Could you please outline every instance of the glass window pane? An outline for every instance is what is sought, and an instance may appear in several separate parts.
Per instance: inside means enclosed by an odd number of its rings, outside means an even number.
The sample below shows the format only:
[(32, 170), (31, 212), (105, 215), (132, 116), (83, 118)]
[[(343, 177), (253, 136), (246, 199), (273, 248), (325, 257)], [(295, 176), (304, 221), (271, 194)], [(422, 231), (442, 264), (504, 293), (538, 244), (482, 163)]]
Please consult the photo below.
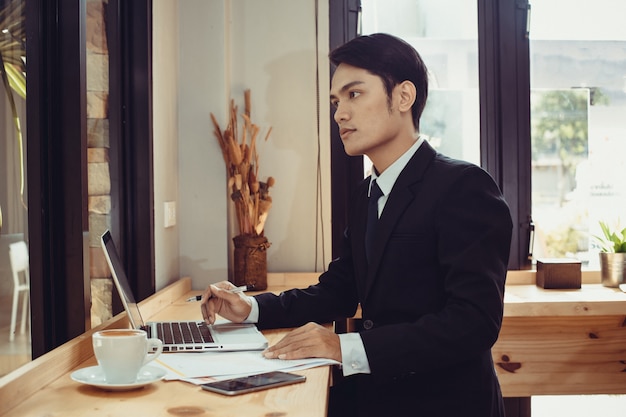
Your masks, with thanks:
[[(395, 0), (391, 2), (387, 0), (362, 0), (362, 34), (385, 32), (402, 38), (417, 49), (429, 70), (429, 97), (420, 124), (421, 135), (430, 141), (433, 146), (441, 152), (449, 156), (480, 164), (480, 131), (478, 74), (477, 11), (475, 2), (464, 0)], [(366, 173), (371, 167), (366, 161)]]
[(586, 267), (598, 268), (598, 245), (591, 236), (600, 233), (598, 220), (626, 225), (626, 183), (622, 180), (625, 162), (626, 146), (626, 29), (622, 19), (626, 14), (626, 3), (612, 0), (602, 0), (593, 2), (565, 0), (543, 0), (532, 3), (530, 36), (531, 70), (532, 199), (532, 210), (535, 229), (534, 257), (578, 257)]
[[(24, 285), (27, 281), (27, 277), (22, 270), (22, 265), (28, 265), (28, 253), (23, 251), (29, 241), (28, 236), (27, 188), (26, 175), (26, 100), (25, 1), (21, 0), (0, 2), (0, 64), (5, 70), (0, 72), (2, 80), (0, 84), (0, 171), (0, 376), (5, 374), (31, 360), (30, 320), (28, 298), (30, 294)], [(14, 282), (14, 271), (17, 272), (18, 286)], [(18, 297), (14, 308), (14, 290)]]

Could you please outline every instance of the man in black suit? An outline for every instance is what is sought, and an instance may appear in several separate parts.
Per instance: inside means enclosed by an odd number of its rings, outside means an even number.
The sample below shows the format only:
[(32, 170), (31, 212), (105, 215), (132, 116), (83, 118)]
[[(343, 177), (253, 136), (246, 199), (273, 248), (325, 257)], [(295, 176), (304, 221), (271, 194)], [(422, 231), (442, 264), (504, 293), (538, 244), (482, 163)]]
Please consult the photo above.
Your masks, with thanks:
[[(342, 362), (344, 379), (330, 390), (329, 416), (503, 417), (502, 396), (490, 353), (502, 323), (504, 287), (511, 241), (512, 223), (508, 206), (493, 179), (481, 167), (442, 156), (419, 136), (419, 120), (427, 99), (427, 70), (418, 53), (404, 41), (382, 33), (357, 38), (334, 50), (329, 56), (336, 69), (333, 75), (330, 95), (344, 148), (349, 155), (367, 155), (373, 162), (373, 174), (362, 182), (354, 196), (340, 258), (332, 261), (317, 283), (305, 289), (295, 289), (276, 295), (268, 293), (250, 297), (225, 291), (233, 285), (225, 281), (208, 287), (200, 304), (204, 319), (211, 324), (217, 314), (232, 320), (257, 322), (259, 328), (299, 327), (264, 352), (267, 358), (292, 359), (308, 357), (326, 357)], [(362, 309), (362, 328), (357, 332), (338, 335), (318, 324), (353, 316), (359, 304)], [(368, 226), (368, 200), (372, 202), (373, 223)], [(379, 189), (383, 196), (372, 197)]]

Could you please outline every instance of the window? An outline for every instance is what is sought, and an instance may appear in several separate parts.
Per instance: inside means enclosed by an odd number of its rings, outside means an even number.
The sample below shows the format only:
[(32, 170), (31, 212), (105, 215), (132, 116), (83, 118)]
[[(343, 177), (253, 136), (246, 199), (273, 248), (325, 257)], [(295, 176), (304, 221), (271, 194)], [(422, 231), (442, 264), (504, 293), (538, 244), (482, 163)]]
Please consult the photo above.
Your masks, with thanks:
[[(480, 0), (474, 3), (460, 0), (404, 0), (391, 3), (378, 0), (364, 0), (359, 3), (362, 9), (361, 26), (363, 33), (387, 32), (404, 38), (419, 51), (431, 72), (429, 100), (421, 121), (421, 133), (442, 153), (479, 164), (489, 171), (501, 188), (510, 206), (514, 224), (519, 225), (513, 231), (509, 269), (527, 268), (529, 264), (529, 246), (531, 226), (529, 173), (530, 169), (529, 98), (528, 64), (527, 13), (526, 2), (501, 2), (493, 0)], [(333, 172), (333, 189), (338, 183), (353, 181), (355, 177), (338, 178), (336, 168)], [(348, 203), (339, 201), (333, 192), (333, 214), (342, 212), (334, 206)], [(340, 218), (337, 214), (333, 218), (333, 230), (337, 229)], [(331, 49), (333, 45), (333, 14), (331, 9)], [(333, 251), (338, 241), (333, 233)], [(364, 169), (367, 173), (370, 164), (366, 162)], [(336, 160), (333, 154), (333, 167)]]
[[(0, 302), (3, 307), (0, 311), (0, 376), (31, 360), (30, 325), (28, 311), (30, 307), (22, 298), (30, 293), (26, 288), (26, 276), (17, 265), (19, 259), (28, 260), (27, 251), (22, 256), (16, 257), (16, 252), (22, 245), (23, 241), (28, 248), (28, 222), (26, 148), (26, 39), (25, 0), (14, 0), (0, 3), (0, 65), (2, 81), (0, 89), (0, 127), (2, 131), (0, 138)], [(16, 272), (19, 284), (14, 283), (14, 272)], [(16, 304), (13, 298), (15, 294), (19, 298)]]
[[(609, 0), (591, 3), (583, 1), (557, 0), (536, 1), (531, 10), (526, 1), (403, 0), (391, 3), (378, 0), (362, 0), (362, 33), (387, 32), (400, 36), (415, 46), (431, 71), (431, 93), (422, 121), (422, 133), (443, 153), (480, 164), (492, 174), (501, 187), (510, 206), (515, 224), (509, 269), (527, 269), (536, 257), (575, 256), (592, 269), (598, 268), (597, 247), (592, 236), (599, 233), (598, 220), (626, 224), (626, 215), (619, 216), (626, 199), (626, 188), (619, 179), (624, 169), (623, 155), (626, 145), (626, 30), (621, 22), (626, 14), (626, 4)], [(536, 237), (530, 241), (533, 223)]]
[[(16, 140), (7, 134), (14, 131), (11, 115), (2, 117), (5, 139), (0, 138), (0, 173), (11, 172), (5, 176), (0, 175), (0, 203), (4, 221), (0, 236), (0, 250), (8, 238), (28, 238), (30, 266), (30, 302), (32, 314), (32, 357), (36, 358), (85, 331), (89, 324), (89, 265), (88, 242), (89, 218), (87, 214), (87, 153), (85, 51), (85, 33), (86, 3), (69, 0), (2, 1), (1, 4), (24, 4), (26, 31), (29, 35), (27, 48), (28, 98), (25, 105), (26, 120), (20, 125), (28, 135), (24, 156), (28, 212), (17, 218), (15, 207), (20, 207), (19, 166), (13, 163), (4, 165), (5, 158), (14, 158)], [(109, 0), (107, 8), (119, 26), (110, 32), (117, 37), (108, 41), (129, 48), (116, 54), (116, 69), (111, 76), (111, 89), (115, 89), (117, 96), (109, 101), (109, 109), (125, 109), (124, 115), (115, 112), (111, 128), (116, 139), (131, 148), (116, 159), (117, 171), (127, 176), (116, 178), (125, 188), (119, 192), (125, 194), (116, 201), (117, 225), (129, 258), (138, 260), (130, 269), (138, 282), (134, 289), (142, 298), (153, 292), (154, 280), (153, 275), (151, 175), (150, 128), (150, 77), (147, 72), (151, 58), (150, 2), (120, 2)], [(0, 272), (8, 265), (3, 254), (0, 258)], [(123, 141), (124, 134), (133, 137), (134, 141)], [(133, 58), (120, 63), (121, 58), (129, 56)], [(18, 37), (20, 33), (11, 31), (10, 35)]]
[(598, 247), (592, 236), (601, 234), (598, 221), (603, 220), (611, 224), (620, 223), (626, 227), (626, 216), (623, 209), (626, 202), (626, 185), (622, 179), (626, 164), (623, 156), (626, 152), (626, 43), (626, 28), (623, 24), (623, 18), (626, 14), (626, 3), (604, 0), (591, 3), (580, 1), (552, 0), (533, 2), (530, 35), (532, 174), (532, 210), (535, 227), (534, 257), (577, 257), (584, 265), (595, 269), (599, 268)]
[[(408, 0), (391, 3), (383, 0), (362, 0), (361, 34), (365, 35), (378, 32), (390, 33), (399, 37), (410, 43), (419, 52), (429, 71), (429, 95), (427, 105), (420, 121), (420, 133), (434, 148), (448, 156), (480, 164), (480, 126), (478, 76), (478, 50), (477, 9), (474, 3), (461, 0), (435, 1), (422, 1)], [(366, 157), (365, 172), (369, 170), (371, 164)], [(452, 9), (457, 10), (452, 14), (448, 11)]]

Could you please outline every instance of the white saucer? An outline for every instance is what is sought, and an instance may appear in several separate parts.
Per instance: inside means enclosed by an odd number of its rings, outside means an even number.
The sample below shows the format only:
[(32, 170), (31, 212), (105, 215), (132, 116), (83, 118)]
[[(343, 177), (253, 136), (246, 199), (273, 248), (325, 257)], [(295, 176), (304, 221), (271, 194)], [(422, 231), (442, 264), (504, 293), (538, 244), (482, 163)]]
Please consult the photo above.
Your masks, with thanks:
[(145, 366), (141, 369), (136, 381), (132, 383), (122, 384), (110, 384), (106, 382), (102, 369), (98, 366), (93, 366), (91, 367), (83, 368), (73, 372), (70, 376), (74, 381), (106, 390), (113, 391), (123, 391), (137, 389), (162, 379), (166, 374), (165, 370), (151, 366)]

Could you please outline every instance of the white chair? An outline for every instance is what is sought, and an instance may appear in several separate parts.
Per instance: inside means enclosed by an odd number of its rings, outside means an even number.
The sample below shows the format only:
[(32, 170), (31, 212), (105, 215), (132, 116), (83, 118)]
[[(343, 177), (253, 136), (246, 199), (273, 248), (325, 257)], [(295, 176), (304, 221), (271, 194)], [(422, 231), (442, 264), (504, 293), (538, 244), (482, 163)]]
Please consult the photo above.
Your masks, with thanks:
[(30, 286), (29, 267), (29, 255), (27, 246), (24, 241), (9, 244), (9, 256), (14, 282), (14, 286), (10, 334), (10, 341), (14, 341), (16, 324), (17, 312), (19, 301), (19, 294), (23, 292), (22, 303), (22, 310), (20, 331), (23, 335), (25, 329), (27, 314), (30, 322), (29, 293)]

